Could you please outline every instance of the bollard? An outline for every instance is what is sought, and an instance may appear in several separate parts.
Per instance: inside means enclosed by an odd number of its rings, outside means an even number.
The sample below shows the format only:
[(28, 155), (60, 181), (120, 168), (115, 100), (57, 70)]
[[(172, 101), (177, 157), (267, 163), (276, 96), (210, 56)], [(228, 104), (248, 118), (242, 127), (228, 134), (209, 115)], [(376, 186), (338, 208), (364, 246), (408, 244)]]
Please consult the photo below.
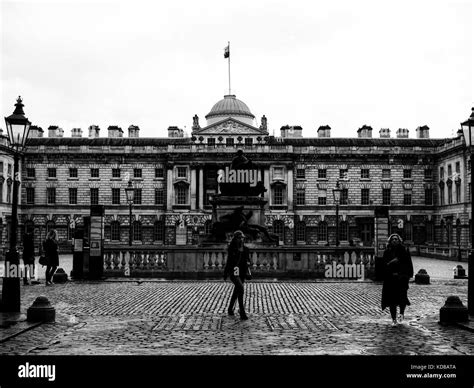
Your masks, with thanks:
[(27, 310), (27, 321), (32, 322), (55, 322), (55, 309), (51, 305), (48, 299), (44, 296), (39, 296)]
[(415, 276), (415, 283), (418, 284), (430, 284), (430, 277), (425, 269), (420, 269), (416, 275)]
[(454, 275), (454, 279), (462, 279), (466, 278), (466, 274), (465, 269), (461, 266), (463, 265), (458, 265), (453, 269)]
[(440, 324), (447, 323), (464, 322), (469, 320), (467, 308), (463, 304), (458, 296), (449, 296), (446, 301), (444, 306), (440, 310)]
[(63, 283), (67, 281), (68, 279), (68, 277), (64, 270), (62, 268), (58, 268), (54, 275), (53, 274), (53, 279), (52, 279), (54, 283)]

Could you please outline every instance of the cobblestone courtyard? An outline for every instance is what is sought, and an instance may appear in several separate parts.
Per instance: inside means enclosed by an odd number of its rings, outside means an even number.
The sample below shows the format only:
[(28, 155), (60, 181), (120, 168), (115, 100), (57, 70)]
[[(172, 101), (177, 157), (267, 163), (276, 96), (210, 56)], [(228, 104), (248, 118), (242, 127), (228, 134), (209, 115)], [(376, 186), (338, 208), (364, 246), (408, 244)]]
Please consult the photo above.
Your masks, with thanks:
[(472, 332), (455, 327), (438, 325), (439, 311), (448, 295), (458, 295), (466, 305), (467, 280), (436, 279), (429, 285), (410, 284), (409, 296), (412, 305), (407, 308), (405, 323), (392, 328), (388, 311), (382, 312), (380, 306), (381, 283), (345, 281), (291, 282), (252, 281), (246, 285), (246, 303), (249, 321), (240, 321), (238, 315), (231, 317), (226, 314), (226, 306), (232, 287), (231, 282), (215, 281), (168, 281), (131, 279), (127, 281), (83, 282), (70, 282), (47, 287), (40, 285), (22, 287), (22, 314), (31, 305), (37, 296), (45, 295), (56, 309), (57, 316), (55, 324), (33, 325), (23, 321), (0, 329), (1, 336), (0, 354), (35, 355), (308, 355), (474, 355), (474, 337)]

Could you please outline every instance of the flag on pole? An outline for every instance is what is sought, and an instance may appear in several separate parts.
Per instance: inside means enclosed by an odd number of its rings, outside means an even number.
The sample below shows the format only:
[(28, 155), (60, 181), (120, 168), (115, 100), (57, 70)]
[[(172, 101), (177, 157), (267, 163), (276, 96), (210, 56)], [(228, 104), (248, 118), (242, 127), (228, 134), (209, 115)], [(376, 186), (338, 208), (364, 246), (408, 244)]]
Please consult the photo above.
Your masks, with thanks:
[(230, 55), (230, 49), (228, 44), (224, 49), (224, 58), (228, 58)]

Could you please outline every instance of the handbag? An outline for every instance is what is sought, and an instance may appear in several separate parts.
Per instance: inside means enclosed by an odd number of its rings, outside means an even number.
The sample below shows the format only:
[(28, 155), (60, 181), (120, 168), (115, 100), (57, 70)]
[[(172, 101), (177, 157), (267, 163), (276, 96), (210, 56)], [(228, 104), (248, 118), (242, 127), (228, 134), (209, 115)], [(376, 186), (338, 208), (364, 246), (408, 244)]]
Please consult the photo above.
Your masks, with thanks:
[(42, 254), (39, 258), (39, 264), (45, 266), (46, 266), (48, 261), (47, 262), (47, 258), (43, 255)]

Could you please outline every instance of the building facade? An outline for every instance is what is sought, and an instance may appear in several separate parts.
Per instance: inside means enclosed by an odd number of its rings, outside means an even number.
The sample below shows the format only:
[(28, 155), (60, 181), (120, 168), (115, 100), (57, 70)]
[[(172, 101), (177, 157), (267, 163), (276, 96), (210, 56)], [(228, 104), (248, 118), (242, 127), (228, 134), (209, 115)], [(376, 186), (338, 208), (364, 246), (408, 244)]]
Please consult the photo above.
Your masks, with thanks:
[[(336, 221), (333, 189), (338, 181), (342, 190), (339, 208), (339, 241), (343, 244), (359, 244), (369, 246), (374, 244), (374, 210), (380, 207), (388, 207), (390, 232), (399, 232), (409, 245), (466, 247), (470, 244), (470, 157), (461, 134), (454, 138), (430, 139), (428, 126), (421, 126), (416, 129), (416, 138), (410, 138), (408, 129), (398, 129), (393, 137), (387, 128), (379, 129), (379, 137), (373, 137), (371, 127), (366, 125), (359, 128), (354, 138), (332, 138), (330, 126), (320, 126), (313, 137), (303, 137), (300, 126), (285, 126), (280, 128), (280, 136), (270, 136), (265, 115), (256, 126), (254, 117), (247, 105), (231, 94), (217, 102), (205, 117), (207, 123), (201, 127), (198, 116), (193, 117), (192, 137), (185, 137), (182, 129), (169, 126), (167, 138), (140, 138), (138, 126), (130, 125), (127, 138), (119, 126), (108, 126), (106, 137), (101, 135), (99, 126), (91, 125), (85, 135), (80, 128), (74, 128), (70, 138), (63, 137), (64, 130), (56, 126), (50, 126), (46, 137), (41, 127), (31, 127), (28, 147), (21, 163), (20, 228), (33, 230), (38, 243), (51, 228), (57, 229), (63, 248), (71, 247), (74, 229), (90, 213), (90, 205), (100, 204), (105, 206), (104, 229), (105, 243), (111, 245), (128, 244), (129, 216), (125, 192), (129, 179), (133, 184), (135, 194), (132, 225), (134, 245), (195, 245), (210, 230), (212, 214), (211, 198), (219, 192), (218, 172), (229, 166), (238, 149), (243, 150), (245, 156), (258, 165), (259, 173), (265, 187), (265, 226), (280, 237), (280, 244), (326, 246), (336, 242)], [(0, 167), (2, 244), (7, 245), (13, 161), (8, 155), (5, 136), (0, 136), (0, 146), (5, 150)]]

